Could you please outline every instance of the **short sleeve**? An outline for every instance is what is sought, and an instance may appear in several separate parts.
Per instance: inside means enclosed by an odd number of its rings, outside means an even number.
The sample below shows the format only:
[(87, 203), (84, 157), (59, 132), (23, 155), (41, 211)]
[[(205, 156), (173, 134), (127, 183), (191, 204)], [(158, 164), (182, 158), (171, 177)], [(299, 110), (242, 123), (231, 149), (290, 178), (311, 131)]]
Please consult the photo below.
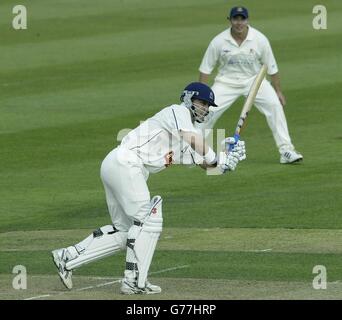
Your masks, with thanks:
[(262, 63), (267, 65), (267, 69), (268, 69), (267, 73), (270, 75), (276, 74), (278, 71), (278, 67), (269, 41), (265, 38), (263, 42), (263, 47), (261, 61), (262, 59)]
[(211, 74), (211, 73), (215, 67), (219, 58), (219, 51), (216, 46), (214, 41), (211, 41), (203, 57), (201, 64), (199, 68), (199, 71), (205, 74)]

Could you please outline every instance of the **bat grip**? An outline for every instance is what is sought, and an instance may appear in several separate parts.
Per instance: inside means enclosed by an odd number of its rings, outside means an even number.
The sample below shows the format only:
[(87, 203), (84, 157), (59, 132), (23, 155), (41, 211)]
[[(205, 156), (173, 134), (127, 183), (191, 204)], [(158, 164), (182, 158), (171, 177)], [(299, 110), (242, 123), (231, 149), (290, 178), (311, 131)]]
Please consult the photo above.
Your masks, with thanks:
[(233, 144), (228, 144), (227, 146), (228, 152), (232, 151), (234, 147), (239, 140), (240, 139), (240, 135), (236, 132), (234, 135), (235, 143)]

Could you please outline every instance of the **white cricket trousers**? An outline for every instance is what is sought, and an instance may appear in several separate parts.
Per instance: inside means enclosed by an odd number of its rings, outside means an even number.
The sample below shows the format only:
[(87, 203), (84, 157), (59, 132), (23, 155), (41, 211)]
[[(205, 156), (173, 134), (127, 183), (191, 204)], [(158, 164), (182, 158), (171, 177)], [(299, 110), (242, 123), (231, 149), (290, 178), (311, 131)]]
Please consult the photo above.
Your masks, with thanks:
[[(294, 150), (294, 146), (292, 145), (288, 130), (287, 123), (283, 108), (275, 91), (271, 84), (265, 79), (262, 83), (255, 99), (255, 106), (261, 113), (265, 115), (268, 125), (270, 128), (279, 151), (279, 153), (289, 150)], [(215, 82), (212, 88), (215, 95), (215, 102), (219, 107), (210, 107), (210, 118), (208, 122), (197, 126), (204, 131), (206, 129), (212, 129), (219, 118), (240, 96), (248, 97), (247, 96), (255, 78), (254, 76), (248, 83), (248, 85), (239, 87), (231, 86), (221, 82)]]
[(101, 167), (101, 178), (104, 186), (107, 204), (113, 225), (120, 231), (128, 231), (132, 225), (134, 220), (142, 223), (150, 211), (150, 193), (146, 183), (148, 176), (148, 172), (137, 155), (132, 151), (120, 146), (110, 152), (103, 161)]

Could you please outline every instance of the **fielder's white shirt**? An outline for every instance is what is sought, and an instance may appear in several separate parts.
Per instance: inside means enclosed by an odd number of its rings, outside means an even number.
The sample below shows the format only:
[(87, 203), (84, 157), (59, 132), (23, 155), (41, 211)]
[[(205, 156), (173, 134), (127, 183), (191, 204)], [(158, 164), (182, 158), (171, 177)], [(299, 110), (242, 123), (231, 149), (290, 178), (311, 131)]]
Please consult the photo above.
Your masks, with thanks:
[(123, 138), (121, 146), (135, 152), (142, 161), (146, 169), (151, 173), (156, 173), (166, 168), (170, 163), (170, 155), (172, 152), (172, 163), (189, 165), (202, 162), (204, 159), (192, 150), (189, 144), (185, 142), (180, 134), (181, 131), (190, 132), (201, 134), (201, 131), (195, 128), (191, 120), (191, 116), (190, 112), (183, 103), (179, 105), (172, 105), (163, 109), (152, 117), (145, 121)]
[(231, 27), (216, 36), (210, 43), (206, 51), (200, 66), (199, 71), (206, 74), (210, 74), (218, 63), (218, 74), (214, 80), (236, 86), (243, 86), (247, 84), (249, 80), (259, 72), (262, 64), (266, 64), (268, 68), (267, 74), (271, 75), (276, 74), (279, 70), (268, 39), (260, 32), (248, 25), (248, 33), (246, 38), (243, 43), (239, 46), (231, 34)]

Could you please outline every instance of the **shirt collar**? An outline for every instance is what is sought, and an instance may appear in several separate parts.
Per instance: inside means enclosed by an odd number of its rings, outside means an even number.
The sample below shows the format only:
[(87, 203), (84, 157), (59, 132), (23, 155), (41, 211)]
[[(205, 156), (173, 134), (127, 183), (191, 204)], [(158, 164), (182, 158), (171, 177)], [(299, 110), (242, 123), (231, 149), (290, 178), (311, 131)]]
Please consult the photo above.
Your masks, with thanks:
[[(248, 25), (248, 31), (247, 35), (246, 40), (250, 41), (254, 39), (255, 34), (253, 29), (252, 27)], [(232, 37), (231, 32), (231, 27), (229, 27), (225, 35), (225, 39), (233, 43), (236, 43), (235, 39)]]

